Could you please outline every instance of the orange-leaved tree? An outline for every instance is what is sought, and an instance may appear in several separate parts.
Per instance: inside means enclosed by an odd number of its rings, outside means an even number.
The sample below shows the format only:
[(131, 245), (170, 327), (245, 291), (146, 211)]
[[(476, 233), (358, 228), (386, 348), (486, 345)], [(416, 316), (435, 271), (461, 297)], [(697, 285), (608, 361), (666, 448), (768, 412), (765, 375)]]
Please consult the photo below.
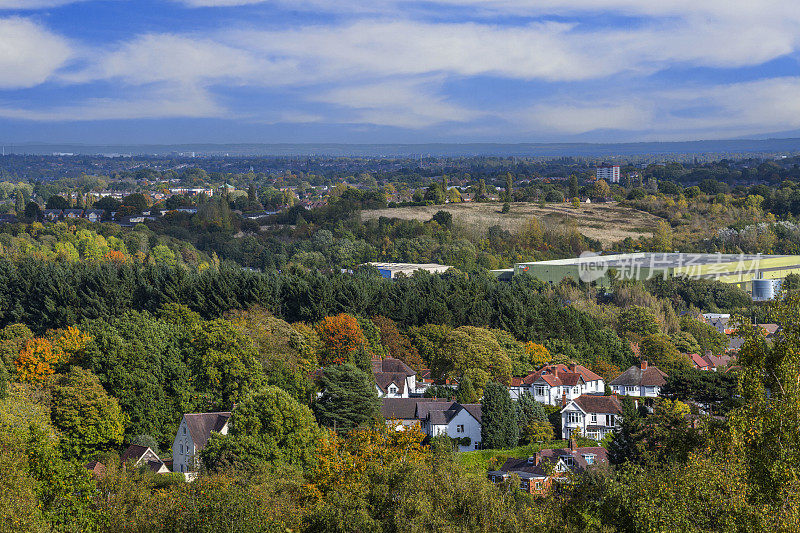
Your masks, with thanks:
[(551, 355), (548, 349), (543, 345), (532, 342), (527, 342), (525, 345), (525, 351), (527, 359), (533, 367), (537, 369), (547, 364), (551, 361)]
[(354, 352), (365, 345), (366, 340), (357, 319), (350, 315), (342, 313), (338, 315), (325, 318), (317, 324), (317, 330), (324, 347), (324, 352), (320, 358), (320, 362), (325, 366), (332, 364), (342, 364), (348, 362)]
[(59, 361), (59, 356), (54, 352), (52, 344), (49, 340), (41, 338), (35, 338), (28, 340), (15, 361), (17, 377), (20, 381), (33, 383), (42, 382), (49, 378), (54, 373)]

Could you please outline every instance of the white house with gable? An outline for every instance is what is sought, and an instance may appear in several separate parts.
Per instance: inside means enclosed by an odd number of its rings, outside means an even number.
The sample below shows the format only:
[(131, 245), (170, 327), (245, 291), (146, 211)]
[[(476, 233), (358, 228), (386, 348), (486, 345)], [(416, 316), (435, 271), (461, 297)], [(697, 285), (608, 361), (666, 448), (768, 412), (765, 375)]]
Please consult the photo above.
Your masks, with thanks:
[(620, 429), (622, 418), (622, 406), (620, 400), (615, 396), (583, 395), (567, 403), (561, 411), (562, 425), (562, 439), (568, 439), (574, 434), (576, 427), (583, 436), (595, 440), (602, 440), (607, 434)]
[(208, 441), (212, 432), (227, 434), (231, 412), (215, 412), (213, 413), (193, 413), (185, 414), (178, 428), (173, 444), (173, 472), (179, 472), (184, 473), (189, 481), (193, 480), (199, 468), (199, 453)]

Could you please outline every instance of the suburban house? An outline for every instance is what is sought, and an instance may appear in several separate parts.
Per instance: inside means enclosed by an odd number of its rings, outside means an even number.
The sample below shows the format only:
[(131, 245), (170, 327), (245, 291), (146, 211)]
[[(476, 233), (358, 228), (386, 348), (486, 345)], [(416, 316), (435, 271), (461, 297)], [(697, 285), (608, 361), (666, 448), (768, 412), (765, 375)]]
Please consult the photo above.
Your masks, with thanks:
[(205, 445), (213, 432), (217, 432), (221, 434), (227, 434), (231, 412), (215, 412), (213, 413), (194, 413), (184, 414), (173, 443), (173, 471), (187, 474), (187, 480), (192, 480), (199, 468), (198, 459), (198, 454)]
[(647, 361), (641, 361), (639, 365), (635, 365), (630, 367), (622, 374), (610, 382), (611, 387), (613, 392), (622, 395), (628, 395), (649, 398), (653, 398), (658, 396), (662, 386), (666, 383), (666, 379), (667, 374), (663, 372), (656, 367), (648, 365)]
[(106, 212), (103, 210), (90, 209), (85, 211), (84, 216), (87, 219), (91, 222), (100, 222)]
[(166, 465), (151, 448), (138, 445), (131, 445), (126, 450), (121, 457), (121, 461), (123, 465), (127, 464), (131, 464), (136, 467), (146, 466), (155, 473), (169, 473), (170, 469)]
[(62, 215), (62, 209), (44, 209), (42, 212), (44, 218), (51, 221), (59, 220)]
[(711, 363), (707, 356), (702, 356), (693, 352), (692, 354), (686, 354), (690, 362), (695, 369), (703, 371), (707, 371), (711, 370)]
[(607, 462), (607, 450), (602, 447), (577, 447), (575, 439), (570, 439), (569, 448), (559, 449), (544, 449), (527, 458), (508, 458), (498, 471), (489, 471), (488, 476), (490, 481), (497, 483), (507, 480), (511, 475), (516, 475), (519, 479), (521, 490), (534, 494), (540, 494), (548, 490), (553, 482), (568, 482), (570, 473), (581, 473), (593, 465)]
[(606, 387), (603, 378), (582, 365), (571, 363), (569, 365), (559, 364), (546, 365), (541, 369), (522, 378), (512, 378), (509, 390), (512, 399), (518, 399), (523, 392), (528, 392), (532, 394), (537, 402), (553, 405), (562, 405), (567, 401), (585, 394), (595, 394), (602, 395)]
[(449, 400), (425, 398), (384, 398), (381, 409), (384, 418), (388, 421), (397, 420), (404, 426), (418, 425), (423, 432), (432, 437), (445, 434), (454, 439), (460, 439), (458, 446), (458, 451), (468, 451), (480, 448), (481, 438), (481, 412), (482, 406), (478, 404), (462, 404)]
[(83, 209), (67, 209), (63, 210), (63, 217), (66, 219), (76, 219), (81, 218), (83, 213)]
[(579, 429), (581, 434), (589, 439), (601, 440), (609, 433), (616, 431), (621, 425), (622, 406), (618, 397), (611, 396), (583, 395), (569, 402), (561, 411), (562, 427), (562, 438), (567, 439), (573, 436), (575, 429)]
[(372, 359), (372, 365), (376, 386), (379, 396), (390, 398), (408, 398), (417, 393), (416, 372), (402, 361), (395, 358), (385, 358), (383, 359)]

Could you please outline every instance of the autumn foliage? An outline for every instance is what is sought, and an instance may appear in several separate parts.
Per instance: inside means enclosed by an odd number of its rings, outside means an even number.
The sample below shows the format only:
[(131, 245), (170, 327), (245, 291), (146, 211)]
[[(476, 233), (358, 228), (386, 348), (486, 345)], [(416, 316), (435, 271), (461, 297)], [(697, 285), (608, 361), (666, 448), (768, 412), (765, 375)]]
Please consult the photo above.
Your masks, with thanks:
[(332, 364), (342, 364), (348, 361), (350, 355), (365, 344), (366, 340), (356, 318), (344, 313), (338, 315), (324, 318), (317, 326), (317, 331), (324, 346), (324, 353), (319, 360), (325, 366)]
[(376, 316), (372, 318), (372, 322), (379, 328), (381, 336), (381, 342), (385, 348), (389, 356), (403, 361), (416, 371), (423, 369), (425, 365), (418, 351), (407, 336), (400, 333), (394, 321), (388, 318), (381, 316)]
[(59, 361), (58, 355), (54, 352), (53, 347), (49, 340), (41, 338), (35, 338), (27, 341), (24, 347), (15, 361), (17, 376), (20, 381), (33, 383), (45, 381), (50, 376), (55, 373), (55, 369)]

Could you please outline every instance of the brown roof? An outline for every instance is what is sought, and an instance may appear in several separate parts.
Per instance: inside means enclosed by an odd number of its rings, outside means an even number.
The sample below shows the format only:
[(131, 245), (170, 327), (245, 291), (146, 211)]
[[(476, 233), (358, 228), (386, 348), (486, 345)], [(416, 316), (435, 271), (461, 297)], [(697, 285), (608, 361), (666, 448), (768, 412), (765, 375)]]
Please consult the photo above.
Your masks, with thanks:
[(101, 463), (97, 461), (91, 461), (85, 465), (85, 469), (86, 468), (91, 471), (92, 475), (96, 478), (100, 479), (106, 476), (106, 467)]
[(482, 404), (478, 403), (476, 404), (461, 404), (464, 409), (466, 409), (480, 424), (482, 421)]
[(392, 419), (405, 420), (415, 419), (417, 412), (417, 404), (429, 402), (441, 402), (441, 399), (431, 398), (382, 398), (381, 413), (386, 420)]
[(417, 373), (402, 361), (403, 360), (388, 357), (380, 360), (376, 359), (372, 359), (372, 367), (374, 373), (384, 372), (399, 373), (409, 376), (417, 374)]
[(121, 462), (126, 462), (130, 460), (137, 462), (141, 459), (150, 448), (148, 447), (137, 445), (130, 445), (121, 456)]
[(198, 452), (206, 444), (212, 432), (217, 432), (221, 431), (231, 416), (231, 412), (217, 412), (213, 413), (192, 413), (184, 415), (189, 433)]
[(393, 383), (397, 385), (401, 394), (405, 389), (407, 375), (403, 374), (390, 372), (379, 372), (374, 374), (375, 381), (377, 385), (384, 393), (387, 392), (388, 386)]
[(555, 465), (561, 457), (573, 457), (573, 463), (572, 471), (577, 472), (584, 471), (589, 465), (583, 455), (595, 455), (595, 463), (603, 463), (607, 462), (607, 452), (605, 448), (601, 447), (585, 447), (572, 449), (568, 448), (558, 449), (545, 449), (538, 452), (534, 456), (527, 458), (510, 458), (501, 466), (500, 471), (507, 472), (521, 472), (533, 475), (539, 477), (547, 477), (545, 466), (547, 464)]
[(629, 368), (622, 374), (610, 382), (610, 385), (627, 386), (663, 386), (666, 382), (666, 374), (654, 366), (648, 366), (643, 370), (640, 365), (634, 365)]
[(590, 395), (584, 394), (573, 400), (585, 413), (601, 413), (622, 414), (622, 407), (620, 401), (616, 396), (608, 396)]

